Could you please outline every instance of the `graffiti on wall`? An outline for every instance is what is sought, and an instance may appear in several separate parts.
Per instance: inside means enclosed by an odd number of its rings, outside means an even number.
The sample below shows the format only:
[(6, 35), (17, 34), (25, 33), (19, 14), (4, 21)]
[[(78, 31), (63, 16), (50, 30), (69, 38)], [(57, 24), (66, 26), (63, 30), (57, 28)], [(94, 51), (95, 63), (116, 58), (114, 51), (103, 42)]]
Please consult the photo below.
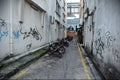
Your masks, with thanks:
[(104, 46), (105, 46), (101, 36), (101, 30), (100, 28), (97, 32), (97, 35), (98, 37), (95, 41), (96, 54), (96, 57), (98, 54), (101, 58), (102, 60), (103, 58), (102, 52), (104, 51)]
[(105, 34), (106, 39), (107, 43), (107, 46), (108, 48), (112, 45), (113, 41), (114, 43), (116, 39), (111, 35), (113, 34), (109, 32), (111, 31), (107, 31)]
[(106, 47), (107, 45), (107, 49), (108, 48), (112, 50), (112, 53), (114, 57), (115, 62), (116, 61), (120, 61), (120, 55), (119, 50), (114, 47), (111, 47), (115, 44), (116, 40), (115, 35), (114, 37), (110, 31), (107, 31), (105, 35), (107, 43)]
[(114, 59), (117, 63), (118, 62), (120, 61), (120, 54), (118, 50), (114, 48), (113, 47), (112, 52), (114, 55)]
[[(111, 53), (113, 54), (110, 54), (114, 56), (114, 60), (117, 62), (119, 62), (120, 60), (120, 53), (118, 49), (112, 46), (115, 45), (116, 39), (114, 35), (113, 37), (113, 34), (109, 31), (106, 32), (105, 35), (101, 36), (101, 30), (100, 28), (97, 32), (97, 37), (95, 41), (95, 45), (96, 55), (95, 55), (97, 58), (97, 55), (100, 55), (101, 59), (105, 58), (102, 56), (104, 55), (102, 55), (105, 48), (105, 47), (111, 50), (112, 52)], [(102, 38), (105, 38), (106, 42), (102, 40), (104, 39)]]
[(13, 35), (14, 39), (19, 39), (20, 35), (20, 31), (18, 30), (14, 31), (13, 30)]
[(8, 35), (7, 23), (4, 21), (6, 20), (0, 19), (0, 41), (1, 41), (3, 37), (7, 37)]
[(26, 46), (27, 51), (28, 50), (30, 50), (32, 46), (32, 43), (28, 44)]
[(34, 27), (36, 28), (30, 28), (30, 31), (28, 32), (22, 32), (22, 29), (20, 29), (20, 33), (24, 35), (23, 38), (24, 39), (28, 38), (28, 37), (32, 36), (34, 39), (39, 40), (41, 41), (42, 39), (42, 37), (36, 26)]

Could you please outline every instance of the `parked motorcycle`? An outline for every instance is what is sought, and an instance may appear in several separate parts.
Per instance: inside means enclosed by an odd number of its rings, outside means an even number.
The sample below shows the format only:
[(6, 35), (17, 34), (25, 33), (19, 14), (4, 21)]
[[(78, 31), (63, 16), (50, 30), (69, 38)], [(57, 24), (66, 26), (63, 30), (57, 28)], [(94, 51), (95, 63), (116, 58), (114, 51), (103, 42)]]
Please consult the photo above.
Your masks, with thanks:
[(57, 57), (62, 58), (63, 55), (61, 49), (60, 51), (60, 47), (54, 44), (50, 45), (49, 44), (49, 49), (48, 53), (49, 55)]
[(65, 47), (69, 47), (69, 41), (65, 39), (62, 39), (62, 43)]
[(69, 36), (68, 35), (65, 39), (68, 41), (72, 41), (73, 39), (73, 37)]
[(59, 46), (59, 50), (63, 55), (65, 52), (65, 46), (64, 46), (62, 41), (60, 41), (54, 44), (57, 46)]

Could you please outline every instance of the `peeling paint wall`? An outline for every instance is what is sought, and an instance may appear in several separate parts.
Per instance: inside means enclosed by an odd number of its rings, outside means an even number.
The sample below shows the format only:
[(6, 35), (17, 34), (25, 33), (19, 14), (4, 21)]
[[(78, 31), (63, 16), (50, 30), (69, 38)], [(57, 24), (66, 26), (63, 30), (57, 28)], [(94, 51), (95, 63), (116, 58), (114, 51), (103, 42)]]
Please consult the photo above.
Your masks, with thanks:
[[(95, 1), (88, 0), (84, 0), (85, 5), (84, 9), (84, 13), (86, 8), (89, 8), (89, 13), (94, 12), (94, 15), (89, 15), (88, 19), (83, 21), (85, 22), (84, 29), (85, 29), (84, 34), (84, 43), (86, 48), (91, 51), (93, 48), (92, 54), (93, 52), (94, 57), (100, 66), (101, 67), (102, 65), (103, 69), (106, 67), (107, 67), (109, 71), (114, 73), (115, 75), (114, 68), (115, 70), (120, 72), (120, 42), (119, 44), (120, 38), (120, 20), (120, 1), (118, 0), (93, 0)], [(90, 27), (92, 24), (93, 32), (90, 29)], [(92, 17), (93, 17), (93, 19), (89, 19)], [(93, 44), (91, 47), (92, 42)], [(84, 16), (85, 18), (85, 15)]]

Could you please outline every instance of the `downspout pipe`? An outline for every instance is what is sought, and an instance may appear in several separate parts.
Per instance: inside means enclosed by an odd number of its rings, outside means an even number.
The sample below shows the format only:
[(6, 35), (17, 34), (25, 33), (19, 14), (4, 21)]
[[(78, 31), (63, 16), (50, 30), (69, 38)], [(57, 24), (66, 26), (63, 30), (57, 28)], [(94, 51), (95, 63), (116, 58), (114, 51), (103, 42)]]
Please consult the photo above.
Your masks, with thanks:
[(19, 0), (18, 11), (19, 19), (19, 23), (22, 24), (23, 24), (24, 16), (24, 0)]
[[(13, 16), (12, 18), (13, 14), (12, 12), (13, 10), (12, 11), (13, 4), (13, 0), (10, 0), (10, 55), (13, 54)], [(18, 11), (19, 19), (20, 27), (23, 23), (23, 18), (24, 14), (23, 16), (24, 10), (24, 0), (19, 0)]]
[(12, 19), (12, 7), (13, 3), (11, 2), (14, 0), (10, 0), (10, 45), (9, 43), (10, 47), (10, 55), (13, 54), (13, 43), (12, 36), (13, 38), (12, 34), (12, 30), (13, 32), (12, 28), (13, 24)]

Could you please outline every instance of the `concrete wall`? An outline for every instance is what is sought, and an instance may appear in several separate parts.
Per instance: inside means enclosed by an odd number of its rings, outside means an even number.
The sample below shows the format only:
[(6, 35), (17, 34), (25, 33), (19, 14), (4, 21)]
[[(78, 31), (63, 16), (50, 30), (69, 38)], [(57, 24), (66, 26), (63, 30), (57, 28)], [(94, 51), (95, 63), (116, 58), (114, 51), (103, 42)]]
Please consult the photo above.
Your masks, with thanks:
[(49, 10), (48, 6), (49, 7), (50, 0), (30, 0), (32, 1), (38, 5), (43, 9), (47, 11)]
[[(56, 12), (55, 14), (56, 7), (55, 9), (56, 4), (57, 3), (52, 0), (51, 1), (43, 0), (24, 0), (0, 0), (0, 36), (0, 60), (7, 56), (11, 54), (16, 55), (20, 55), (32, 50), (37, 49), (46, 44), (57, 40), (58, 36), (55, 36), (59, 33), (56, 31), (60, 28), (56, 27), (55, 21), (54, 19), (54, 24), (50, 23), (50, 16), (55, 17)], [(64, 37), (65, 35), (61, 36)], [(62, 24), (61, 22), (60, 24)], [(64, 31), (63, 32), (64, 34)]]
[(1, 58), (8, 54), (9, 54), (10, 50), (9, 46), (10, 47), (9, 43), (10, 45), (10, 37), (9, 39), (10, 35), (10, 28), (11, 26), (10, 22), (11, 24), (10, 19), (10, 0), (3, 0), (5, 1), (0, 0), (0, 56)]
[[(85, 22), (84, 29), (84, 42), (85, 46), (89, 53), (91, 50), (94, 56), (93, 57), (95, 58), (99, 65), (99, 66), (103, 68), (100, 70), (106, 71), (106, 73), (107, 73), (106, 69), (111, 72), (115, 75), (117, 72), (118, 71), (120, 72), (120, 42), (119, 44), (120, 38), (120, 20), (120, 1), (118, 0), (93, 0), (95, 1), (88, 0), (84, 0), (84, 13), (87, 6), (89, 9), (89, 13), (93, 12), (95, 11), (94, 15), (90, 15), (86, 20), (83, 21)], [(93, 52), (92, 50), (93, 48)], [(92, 55), (91, 53), (90, 55)], [(85, 15), (84, 16), (85, 18)]]

